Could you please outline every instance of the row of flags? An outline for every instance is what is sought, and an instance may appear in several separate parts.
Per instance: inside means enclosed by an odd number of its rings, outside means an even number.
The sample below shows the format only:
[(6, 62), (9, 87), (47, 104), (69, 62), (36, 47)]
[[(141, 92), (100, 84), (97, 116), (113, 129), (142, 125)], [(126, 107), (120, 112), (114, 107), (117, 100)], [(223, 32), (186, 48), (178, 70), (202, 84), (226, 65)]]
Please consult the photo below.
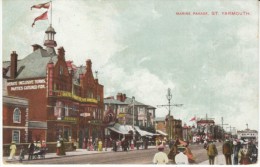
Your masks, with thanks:
[[(32, 28), (34, 26), (36, 21), (41, 20), (47, 20), (48, 18), (48, 10), (46, 11), (42, 14), (34, 19), (34, 21), (32, 25)], [(42, 8), (49, 9), (51, 5), (51, 1), (46, 3), (35, 5), (34, 4), (31, 8), (31, 11), (33, 8), (40, 9)]]

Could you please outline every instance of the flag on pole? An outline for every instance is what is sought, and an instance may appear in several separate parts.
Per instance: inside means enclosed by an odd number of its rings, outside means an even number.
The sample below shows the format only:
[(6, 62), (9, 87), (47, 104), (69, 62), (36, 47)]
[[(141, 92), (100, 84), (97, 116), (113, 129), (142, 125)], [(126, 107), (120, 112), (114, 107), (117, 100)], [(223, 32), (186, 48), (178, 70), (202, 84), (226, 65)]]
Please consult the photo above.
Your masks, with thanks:
[(196, 119), (196, 117), (193, 117), (193, 119), (192, 117), (190, 121), (195, 121)]
[(31, 8), (32, 11), (32, 8), (38, 8), (36, 9), (44, 8), (49, 9), (50, 5), (50, 2), (45, 3), (36, 5), (33, 5)]
[(35, 18), (33, 23), (32, 26), (33, 27), (34, 26), (36, 21), (40, 20), (44, 20), (48, 19), (48, 14), (47, 16), (48, 11), (45, 12), (41, 15)]

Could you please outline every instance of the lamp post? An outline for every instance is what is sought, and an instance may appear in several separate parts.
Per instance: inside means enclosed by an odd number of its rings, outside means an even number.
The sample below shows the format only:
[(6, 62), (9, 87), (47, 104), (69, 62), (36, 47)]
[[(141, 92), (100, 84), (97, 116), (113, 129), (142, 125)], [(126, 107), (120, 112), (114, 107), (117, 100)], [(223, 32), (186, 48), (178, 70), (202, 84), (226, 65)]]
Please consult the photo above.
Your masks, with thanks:
[[(133, 95), (132, 99), (133, 103), (133, 130), (134, 130), (134, 114), (135, 106), (134, 107), (135, 101), (135, 97)], [(133, 132), (133, 138), (134, 140), (135, 132), (134, 131)]]
[(132, 97), (133, 101), (133, 127), (134, 129), (135, 119), (135, 97), (134, 96)]
[(166, 97), (168, 101), (168, 104), (164, 105), (156, 105), (159, 107), (165, 107), (167, 108), (169, 112), (167, 116), (166, 117), (167, 126), (166, 129), (169, 136), (168, 137), (169, 140), (173, 138), (174, 134), (173, 136), (172, 122), (174, 119), (172, 115), (171, 117), (171, 107), (173, 106), (177, 107), (180, 107), (184, 104), (171, 104), (172, 95), (171, 90), (169, 87), (167, 93)]

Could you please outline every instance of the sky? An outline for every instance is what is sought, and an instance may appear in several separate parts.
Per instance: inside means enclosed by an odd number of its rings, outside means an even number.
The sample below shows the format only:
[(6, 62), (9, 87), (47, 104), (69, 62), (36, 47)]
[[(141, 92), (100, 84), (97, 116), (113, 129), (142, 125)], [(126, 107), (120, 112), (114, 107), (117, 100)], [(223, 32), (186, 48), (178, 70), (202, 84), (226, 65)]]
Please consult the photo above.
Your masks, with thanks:
[[(259, 126), (259, 75), (258, 42), (259, 38), (258, 31), (258, 0), (248, 0), (246, 4), (241, 0), (219, 0), (215, 1), (189, 0), (184, 1), (180, 0), (52, 0), (52, 25), (57, 33), (55, 37), (58, 47), (63, 46), (66, 52), (66, 60), (72, 60), (77, 66), (84, 65), (87, 59), (91, 59), (93, 71), (98, 71), (99, 82), (104, 86), (104, 97), (114, 96), (118, 93), (124, 93), (129, 97), (135, 96), (137, 101), (156, 107), (156, 117), (165, 117), (168, 113), (168, 108), (156, 106), (168, 104), (166, 96), (169, 87), (172, 94), (171, 104), (183, 104), (183, 107), (171, 107), (173, 117), (193, 126), (194, 122), (188, 121), (194, 116), (202, 118), (214, 118), (216, 124), (221, 124), (221, 116), (224, 120), (224, 123), (239, 130), (245, 130), (248, 122), (248, 128), (258, 130)], [(29, 9), (33, 5), (48, 2), (43, 0), (2, 0), (2, 61), (10, 60), (10, 52), (16, 51), (20, 60), (32, 52), (31, 45), (38, 44), (43, 45), (45, 33), (51, 22), (49, 9), (49, 20), (37, 21), (34, 27), (31, 27), (34, 19), (46, 11), (46, 9)], [(225, 15), (221, 12), (243, 12), (243, 15)], [(191, 15), (176, 15), (177, 12), (187, 12)], [(200, 13), (208, 11), (208, 15), (195, 15), (194, 12)]]

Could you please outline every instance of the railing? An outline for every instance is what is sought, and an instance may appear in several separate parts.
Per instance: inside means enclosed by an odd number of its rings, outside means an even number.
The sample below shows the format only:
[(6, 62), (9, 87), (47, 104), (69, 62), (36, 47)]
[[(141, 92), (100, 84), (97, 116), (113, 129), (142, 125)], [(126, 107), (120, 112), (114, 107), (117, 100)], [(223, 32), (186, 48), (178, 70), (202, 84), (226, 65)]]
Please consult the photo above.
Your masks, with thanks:
[(97, 103), (99, 102), (95, 99), (91, 98), (83, 98), (74, 94), (70, 93), (72, 92), (62, 91), (55, 91), (54, 94), (55, 95), (59, 97), (66, 97), (71, 98), (77, 101), (82, 102)]

